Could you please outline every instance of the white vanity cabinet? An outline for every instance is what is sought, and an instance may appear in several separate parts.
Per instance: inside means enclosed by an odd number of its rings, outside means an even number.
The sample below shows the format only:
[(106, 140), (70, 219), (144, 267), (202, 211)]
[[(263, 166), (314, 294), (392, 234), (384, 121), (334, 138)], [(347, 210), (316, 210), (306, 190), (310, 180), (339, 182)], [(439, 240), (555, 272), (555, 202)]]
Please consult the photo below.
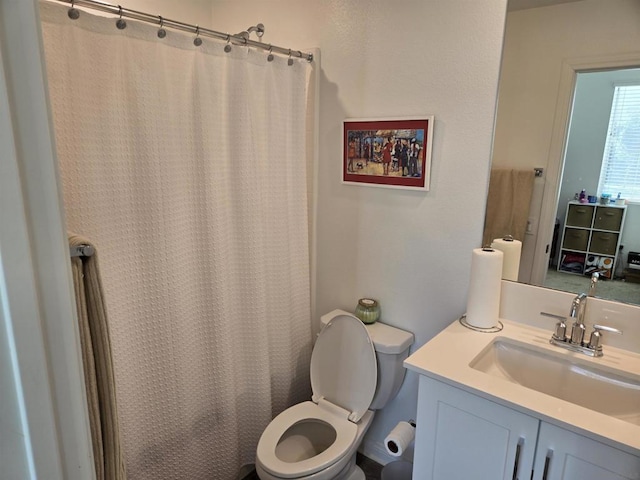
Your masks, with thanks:
[(420, 375), (413, 478), (424, 480), (497, 480), (501, 479), (536, 480), (640, 480), (640, 458), (609, 446), (542, 421), (537, 418), (520, 412), (426, 376)]
[[(539, 421), (533, 417), (515, 411), (428, 377), (420, 376), (413, 478), (423, 480), (490, 480), (511, 479), (529, 480), (534, 458)], [(514, 471), (517, 467), (519, 475), (514, 478)]]
[(640, 458), (586, 437), (566, 430), (557, 426), (541, 422), (535, 459), (533, 480), (609, 480), (640, 479)]

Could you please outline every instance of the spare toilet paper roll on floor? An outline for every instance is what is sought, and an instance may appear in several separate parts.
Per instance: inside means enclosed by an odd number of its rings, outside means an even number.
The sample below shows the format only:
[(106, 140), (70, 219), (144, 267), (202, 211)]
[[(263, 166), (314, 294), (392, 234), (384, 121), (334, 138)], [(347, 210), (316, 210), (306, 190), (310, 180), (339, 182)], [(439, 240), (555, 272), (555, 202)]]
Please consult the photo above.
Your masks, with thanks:
[(415, 433), (415, 427), (404, 421), (400, 421), (387, 436), (385, 439), (385, 447), (387, 452), (391, 455), (397, 457), (401, 456), (414, 439)]
[(498, 250), (502, 251), (504, 256), (503, 259), (502, 278), (507, 280), (518, 281), (519, 269), (522, 247), (522, 242), (515, 240), (507, 240), (502, 238), (498, 238), (493, 240), (491, 247)]
[(469, 325), (481, 328), (491, 328), (498, 325), (503, 261), (504, 254), (501, 250), (477, 248), (473, 250), (472, 255), (469, 292), (467, 306), (466, 320)]

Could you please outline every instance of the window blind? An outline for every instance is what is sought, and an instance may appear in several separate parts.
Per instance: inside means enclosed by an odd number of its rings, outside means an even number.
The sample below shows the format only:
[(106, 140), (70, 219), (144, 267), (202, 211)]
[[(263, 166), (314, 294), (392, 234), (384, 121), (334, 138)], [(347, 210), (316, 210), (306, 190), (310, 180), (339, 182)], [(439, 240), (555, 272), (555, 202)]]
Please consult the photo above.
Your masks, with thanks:
[(598, 188), (598, 194), (609, 193), (614, 198), (620, 193), (621, 197), (633, 202), (640, 202), (640, 85), (615, 86), (611, 113)]

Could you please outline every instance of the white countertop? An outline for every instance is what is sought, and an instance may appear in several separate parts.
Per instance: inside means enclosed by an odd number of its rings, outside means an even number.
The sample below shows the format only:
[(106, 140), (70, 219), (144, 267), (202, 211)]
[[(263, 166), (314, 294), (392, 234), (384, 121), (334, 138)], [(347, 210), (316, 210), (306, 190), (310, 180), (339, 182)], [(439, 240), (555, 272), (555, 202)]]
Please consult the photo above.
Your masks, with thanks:
[[(636, 455), (640, 455), (640, 426), (565, 401), (474, 369), (468, 365), (491, 343), (501, 338), (510, 339), (532, 345), (558, 355), (574, 358), (583, 363), (591, 363), (599, 368), (621, 370), (640, 379), (640, 354), (604, 345), (604, 357), (594, 358), (550, 345), (549, 341), (553, 327), (545, 330), (506, 320), (501, 320), (505, 328), (500, 333), (481, 333), (468, 329), (456, 321), (406, 359), (404, 364), (407, 369), (442, 381), (570, 430), (596, 439), (627, 451)], [(640, 390), (638, 394), (640, 409)]]

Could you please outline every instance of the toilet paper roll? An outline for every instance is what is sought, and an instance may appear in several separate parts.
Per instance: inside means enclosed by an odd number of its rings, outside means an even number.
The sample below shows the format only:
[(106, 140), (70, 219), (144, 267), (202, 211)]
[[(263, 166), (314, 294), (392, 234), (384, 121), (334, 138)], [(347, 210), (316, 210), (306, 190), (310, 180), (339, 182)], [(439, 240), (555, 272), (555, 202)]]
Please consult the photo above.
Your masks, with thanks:
[(498, 250), (502, 251), (504, 256), (503, 259), (502, 278), (507, 280), (518, 281), (519, 269), (522, 247), (522, 242), (515, 240), (509, 240), (502, 238), (498, 238), (493, 240), (491, 247)]
[(466, 320), (469, 325), (481, 328), (491, 328), (498, 325), (503, 259), (504, 255), (502, 251), (493, 249), (483, 249), (479, 248), (473, 250), (472, 255), (469, 292), (467, 306)]
[(395, 457), (401, 456), (414, 439), (415, 433), (415, 427), (404, 421), (400, 421), (387, 436), (385, 439), (385, 447), (387, 452), (391, 455)]

